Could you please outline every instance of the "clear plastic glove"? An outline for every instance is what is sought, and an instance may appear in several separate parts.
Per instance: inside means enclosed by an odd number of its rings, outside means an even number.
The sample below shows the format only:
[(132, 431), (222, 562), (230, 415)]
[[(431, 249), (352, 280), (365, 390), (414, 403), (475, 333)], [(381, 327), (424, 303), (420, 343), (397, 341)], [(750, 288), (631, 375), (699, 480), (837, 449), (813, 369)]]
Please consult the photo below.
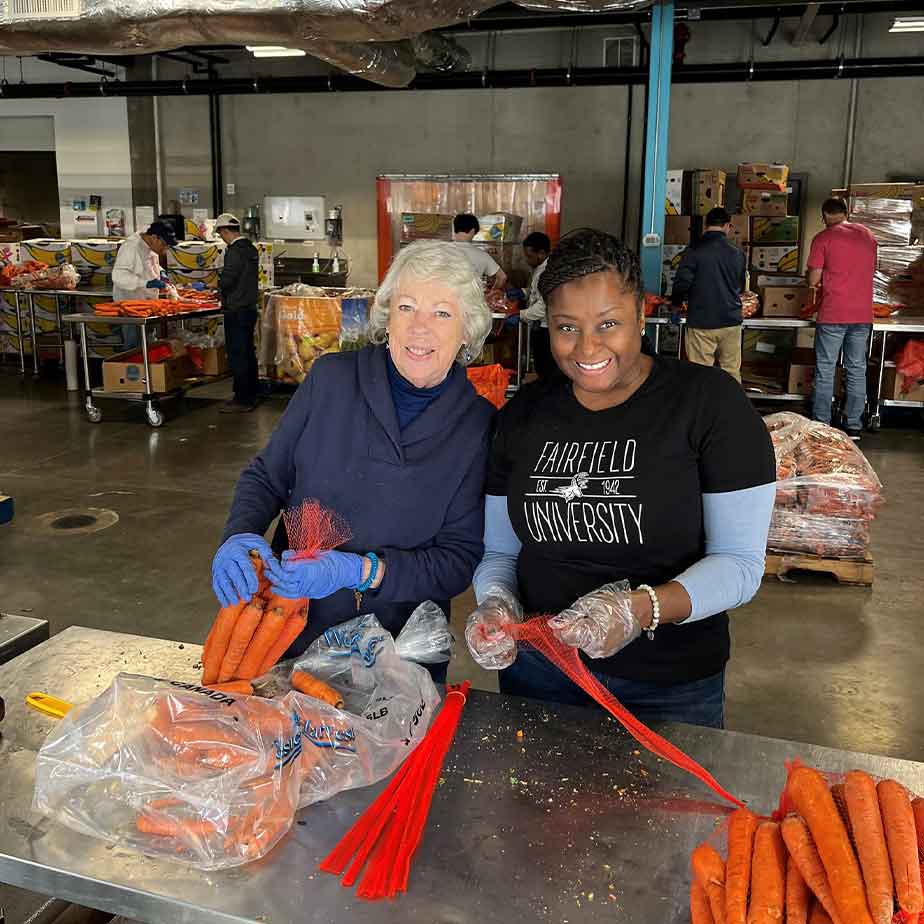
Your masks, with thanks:
[(473, 659), (482, 668), (490, 670), (500, 670), (510, 666), (516, 658), (516, 641), (503, 627), (523, 620), (522, 605), (510, 592), (502, 588), (491, 588), (478, 607), (468, 618), (465, 633), (466, 641)]
[(454, 639), (444, 612), (435, 602), (427, 600), (416, 608), (395, 640), (395, 649), (401, 658), (419, 663), (444, 663), (450, 660), (454, 643)]
[(150, 280), (146, 284), (146, 288), (151, 289), (166, 289), (166, 283), (163, 279), (159, 278)]
[(249, 554), (251, 550), (258, 551), (266, 566), (276, 561), (271, 548), (264, 538), (256, 534), (242, 533), (231, 537), (225, 541), (215, 554), (212, 565), (212, 584), (214, 593), (223, 607), (232, 605), (240, 601), (247, 601), (258, 591), (259, 582)]
[(363, 556), (352, 553), (329, 551), (311, 559), (293, 560), (294, 551), (283, 552), (281, 563), (274, 561), (267, 564), (266, 574), (271, 583), (273, 594), (292, 599), (322, 599), (342, 589), (356, 589), (362, 582)]
[(565, 644), (579, 648), (592, 658), (605, 658), (613, 655), (640, 636), (642, 629), (631, 608), (630, 585), (626, 580), (607, 584), (581, 597), (571, 606), (549, 619), (549, 624), (557, 638)]

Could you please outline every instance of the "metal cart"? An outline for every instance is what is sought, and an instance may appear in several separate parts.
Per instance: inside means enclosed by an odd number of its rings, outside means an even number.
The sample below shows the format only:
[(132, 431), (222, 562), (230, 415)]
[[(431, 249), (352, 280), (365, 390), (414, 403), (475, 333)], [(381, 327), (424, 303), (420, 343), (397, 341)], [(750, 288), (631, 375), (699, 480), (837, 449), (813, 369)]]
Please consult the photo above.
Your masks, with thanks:
[[(728, 808), (696, 779), (645, 751), (603, 711), (472, 691), (434, 799), (422, 846), (414, 861), (408, 892), (392, 902), (366, 902), (317, 866), (383, 786), (352, 790), (301, 810), (289, 834), (264, 860), (229, 870), (206, 872), (133, 852), (78, 833), (30, 810), (35, 782), (36, 754), (57, 720), (27, 709), (24, 696), (41, 690), (77, 704), (105, 690), (120, 670), (196, 683), (200, 646), (72, 626), (0, 668), (7, 713), (0, 750), (4, 813), (0, 821), (0, 881), (142, 921), (173, 921), (182, 924), (254, 924), (300, 921), (313, 924), (444, 924), (451, 921), (508, 924), (512, 921), (686, 924), (689, 920), (689, 858), (693, 849), (712, 833)], [(895, 778), (915, 792), (924, 792), (924, 764), (727, 731), (667, 723), (657, 730), (709, 769), (724, 786), (758, 812), (771, 812), (786, 778), (786, 762), (796, 758), (835, 774), (859, 767), (881, 778)]]
[(148, 331), (167, 322), (179, 322), (181, 327), (185, 321), (216, 316), (222, 314), (222, 309), (218, 307), (171, 316), (156, 316), (147, 318), (109, 317), (91, 313), (70, 314), (63, 317), (64, 322), (77, 324), (79, 328), (84, 377), (85, 408), (88, 420), (94, 424), (102, 421), (102, 412), (93, 402), (93, 397), (102, 397), (144, 404), (146, 420), (151, 427), (160, 427), (164, 421), (163, 414), (158, 405), (163, 400), (180, 396), (190, 388), (216, 381), (214, 377), (199, 377), (178, 388), (166, 393), (138, 392), (109, 392), (101, 388), (92, 388), (89, 370), (86, 323), (101, 323), (116, 327), (140, 327), (141, 349), (143, 360), (145, 385), (149, 387), (151, 379), (148, 352)]
[(64, 360), (64, 344), (66, 339), (62, 314), (62, 301), (66, 305), (70, 299), (85, 298), (111, 298), (113, 293), (112, 288), (104, 289), (20, 289), (9, 287), (0, 289), (0, 293), (9, 292), (15, 294), (16, 331), (20, 361), (20, 371), (23, 376), (26, 372), (21, 297), (25, 298), (29, 325), (28, 334), (32, 348), (33, 374), (39, 375), (39, 355), (34, 298), (37, 295), (54, 296), (57, 321), (58, 342), (55, 346), (59, 350), (62, 364)]
[(900, 407), (924, 409), (924, 402), (916, 401), (908, 401), (892, 398), (882, 399), (882, 390), (884, 370), (895, 364), (886, 360), (887, 337), (891, 334), (924, 334), (924, 317), (910, 318), (895, 317), (897, 318), (875, 319), (869, 347), (869, 355), (872, 360), (874, 349), (874, 342), (877, 333), (881, 334), (878, 355), (878, 364), (877, 385), (875, 395), (870, 397), (868, 424), (870, 430), (877, 431), (881, 428), (881, 407)]

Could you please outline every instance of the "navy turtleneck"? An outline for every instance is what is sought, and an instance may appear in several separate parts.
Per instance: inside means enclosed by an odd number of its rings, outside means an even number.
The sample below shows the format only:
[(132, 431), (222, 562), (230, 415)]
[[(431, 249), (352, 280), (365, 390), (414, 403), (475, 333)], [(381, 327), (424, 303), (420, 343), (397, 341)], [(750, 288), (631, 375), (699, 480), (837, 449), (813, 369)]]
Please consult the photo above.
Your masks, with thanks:
[(386, 361), (388, 378), (400, 429), (403, 430), (425, 410), (446, 388), (450, 379), (451, 368), (442, 382), (432, 388), (418, 388), (402, 376), (393, 361), (390, 352), (386, 349)]

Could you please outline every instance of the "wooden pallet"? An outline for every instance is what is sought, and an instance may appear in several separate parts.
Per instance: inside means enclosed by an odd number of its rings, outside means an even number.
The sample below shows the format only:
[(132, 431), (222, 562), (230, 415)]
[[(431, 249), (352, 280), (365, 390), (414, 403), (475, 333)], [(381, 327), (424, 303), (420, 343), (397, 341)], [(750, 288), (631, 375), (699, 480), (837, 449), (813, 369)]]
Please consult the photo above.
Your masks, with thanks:
[(783, 580), (792, 571), (806, 571), (828, 573), (834, 576), (839, 583), (851, 585), (872, 586), (874, 578), (874, 562), (868, 552), (864, 560), (829, 559), (809, 555), (795, 554), (783, 555), (769, 552), (766, 557), (765, 576), (775, 576)]

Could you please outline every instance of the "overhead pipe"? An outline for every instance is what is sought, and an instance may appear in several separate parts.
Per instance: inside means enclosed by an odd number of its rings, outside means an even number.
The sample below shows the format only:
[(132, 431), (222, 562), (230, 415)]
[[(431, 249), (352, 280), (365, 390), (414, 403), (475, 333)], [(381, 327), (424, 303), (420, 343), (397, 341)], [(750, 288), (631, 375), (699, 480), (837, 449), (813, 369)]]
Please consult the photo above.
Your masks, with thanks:
[[(107, 80), (103, 82), (0, 84), (0, 99), (210, 95), (245, 95), (265, 93), (396, 92), (435, 90), (502, 89), (578, 86), (621, 86), (647, 83), (648, 71), (646, 67), (613, 67), (492, 70), (441, 74), (419, 73), (408, 87), (396, 88), (374, 84), (356, 75), (337, 73), (321, 76), (255, 77), (136, 81)], [(681, 65), (674, 68), (671, 82), (679, 84), (706, 83), (768, 82), (837, 79), (865, 79), (924, 76), (924, 56), (800, 61), (745, 62)]]
[[(858, 101), (859, 81), (854, 77), (851, 81), (847, 125), (847, 135), (845, 148), (844, 171), (844, 179), (843, 184), (844, 188), (849, 188), (852, 180), (852, 174), (854, 155), (856, 130), (858, 113)], [(862, 52), (863, 16), (858, 16), (855, 24), (854, 53), (857, 58)]]

